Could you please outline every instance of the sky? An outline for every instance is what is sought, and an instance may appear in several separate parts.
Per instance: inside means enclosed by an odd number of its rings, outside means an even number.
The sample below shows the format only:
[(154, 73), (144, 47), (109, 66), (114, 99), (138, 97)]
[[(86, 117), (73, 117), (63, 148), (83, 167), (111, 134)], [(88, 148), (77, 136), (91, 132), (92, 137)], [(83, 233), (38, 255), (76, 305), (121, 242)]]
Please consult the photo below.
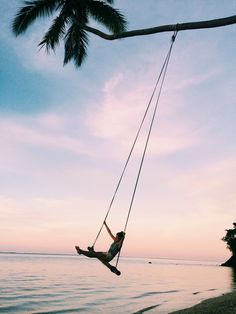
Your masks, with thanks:
[[(15, 38), (11, 31), (12, 19), (23, 2), (18, 0), (1, 0), (0, 52), (1, 56), (0, 87), (0, 251), (63, 253), (75, 253), (74, 246), (79, 244), (83, 249), (92, 244), (103, 221), (138, 127), (149, 100), (170, 44), (172, 32), (112, 41), (104, 40), (91, 34), (87, 60), (79, 70), (72, 64), (63, 67), (63, 46), (49, 55), (37, 46), (50, 22), (43, 19), (36, 23), (22, 36)], [(130, 216), (122, 256), (224, 261), (231, 255), (221, 238), (236, 219), (236, 145), (235, 141), (236, 127), (236, 60), (236, 25), (205, 30), (183, 31), (178, 33), (174, 46), (147, 152)], [(137, 1), (116, 0), (115, 7), (120, 9), (127, 18), (129, 30), (169, 24), (212, 19), (234, 15), (236, 8), (236, 0), (158, 0)], [(124, 227), (148, 125), (147, 121), (107, 221), (113, 233), (121, 231)], [(106, 250), (111, 242), (104, 229), (96, 244), (96, 250)]]

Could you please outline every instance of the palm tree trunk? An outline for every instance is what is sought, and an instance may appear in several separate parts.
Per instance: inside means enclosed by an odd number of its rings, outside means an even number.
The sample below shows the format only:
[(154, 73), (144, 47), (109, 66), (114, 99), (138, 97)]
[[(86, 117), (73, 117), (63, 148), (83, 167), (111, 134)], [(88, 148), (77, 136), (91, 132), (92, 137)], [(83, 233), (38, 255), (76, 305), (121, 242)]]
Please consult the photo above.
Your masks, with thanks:
[(80, 24), (83, 29), (100, 37), (107, 40), (112, 40), (130, 37), (148, 35), (164, 32), (172, 32), (176, 30), (181, 31), (186, 30), (203, 29), (221, 27), (229, 25), (236, 24), (236, 15), (233, 16), (217, 19), (201, 21), (193, 22), (181, 23), (177, 24), (163, 25), (155, 27), (124, 32), (116, 34), (107, 34), (99, 30), (86, 25)]

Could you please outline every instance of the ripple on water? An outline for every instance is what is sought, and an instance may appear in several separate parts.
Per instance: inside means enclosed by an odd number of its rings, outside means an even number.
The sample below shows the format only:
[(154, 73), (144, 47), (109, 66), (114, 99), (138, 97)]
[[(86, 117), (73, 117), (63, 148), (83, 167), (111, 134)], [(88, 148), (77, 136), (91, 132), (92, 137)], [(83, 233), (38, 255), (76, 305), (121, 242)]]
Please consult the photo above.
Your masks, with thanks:
[(141, 314), (145, 312), (153, 309), (158, 307), (159, 306), (163, 304), (161, 302), (160, 304), (156, 304), (148, 307), (143, 308), (131, 314)]
[(72, 313), (89, 312), (89, 309), (85, 307), (80, 307), (82, 308), (66, 308), (58, 310), (58, 309), (45, 311), (41, 312), (42, 311), (38, 312), (32, 312), (32, 314), (61, 314)]
[(150, 296), (160, 294), (167, 294), (179, 292), (179, 290), (169, 290), (167, 291), (154, 291), (146, 292), (136, 296), (133, 296), (130, 298), (135, 299), (144, 298)]
[[(123, 273), (119, 278), (112, 276), (104, 270), (100, 275), (94, 267), (95, 263), (89, 260), (85, 262), (69, 257), (56, 257), (52, 259), (45, 257), (24, 258), (16, 256), (12, 258), (0, 256), (1, 267), (0, 294), (0, 314), (47, 314), (86, 313), (90, 314), (101, 313), (115, 314), (120, 313), (130, 313), (137, 314), (147, 312), (166, 313), (182, 307), (190, 306), (201, 299), (228, 291), (232, 280), (229, 270), (210, 266), (164, 264), (164, 262), (153, 264), (151, 268), (142, 262), (131, 259), (122, 261)], [(132, 270), (135, 264), (135, 271)]]

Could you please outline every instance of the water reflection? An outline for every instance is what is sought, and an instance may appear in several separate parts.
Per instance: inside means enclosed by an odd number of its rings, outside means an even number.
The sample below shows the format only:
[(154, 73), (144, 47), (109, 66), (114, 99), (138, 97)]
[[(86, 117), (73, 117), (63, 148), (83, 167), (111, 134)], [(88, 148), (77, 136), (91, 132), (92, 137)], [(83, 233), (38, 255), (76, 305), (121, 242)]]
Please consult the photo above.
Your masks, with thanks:
[(48, 313), (71, 313), (86, 312), (91, 314), (100, 313), (108, 313), (112, 314), (121, 313), (136, 313), (153, 310), (157, 313), (165, 314), (181, 308), (189, 307), (204, 300), (236, 289), (236, 272), (228, 267), (220, 267), (214, 263), (203, 262), (164, 260), (153, 259), (150, 265), (146, 259), (121, 258), (120, 265), (123, 274), (118, 278), (106, 270), (103, 265), (94, 260), (72, 256), (63, 256), (13, 255), (1, 254), (0, 259), (0, 313)]

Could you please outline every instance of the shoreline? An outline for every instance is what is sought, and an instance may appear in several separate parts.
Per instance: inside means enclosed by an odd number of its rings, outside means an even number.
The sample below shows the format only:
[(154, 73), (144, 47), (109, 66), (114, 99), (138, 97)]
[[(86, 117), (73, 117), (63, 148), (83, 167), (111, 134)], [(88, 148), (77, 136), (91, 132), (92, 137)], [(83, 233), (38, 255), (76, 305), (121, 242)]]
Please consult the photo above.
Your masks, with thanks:
[(220, 296), (208, 299), (205, 300), (189, 308), (187, 308), (168, 313), (171, 314), (236, 314), (236, 291), (228, 293), (227, 293)]

